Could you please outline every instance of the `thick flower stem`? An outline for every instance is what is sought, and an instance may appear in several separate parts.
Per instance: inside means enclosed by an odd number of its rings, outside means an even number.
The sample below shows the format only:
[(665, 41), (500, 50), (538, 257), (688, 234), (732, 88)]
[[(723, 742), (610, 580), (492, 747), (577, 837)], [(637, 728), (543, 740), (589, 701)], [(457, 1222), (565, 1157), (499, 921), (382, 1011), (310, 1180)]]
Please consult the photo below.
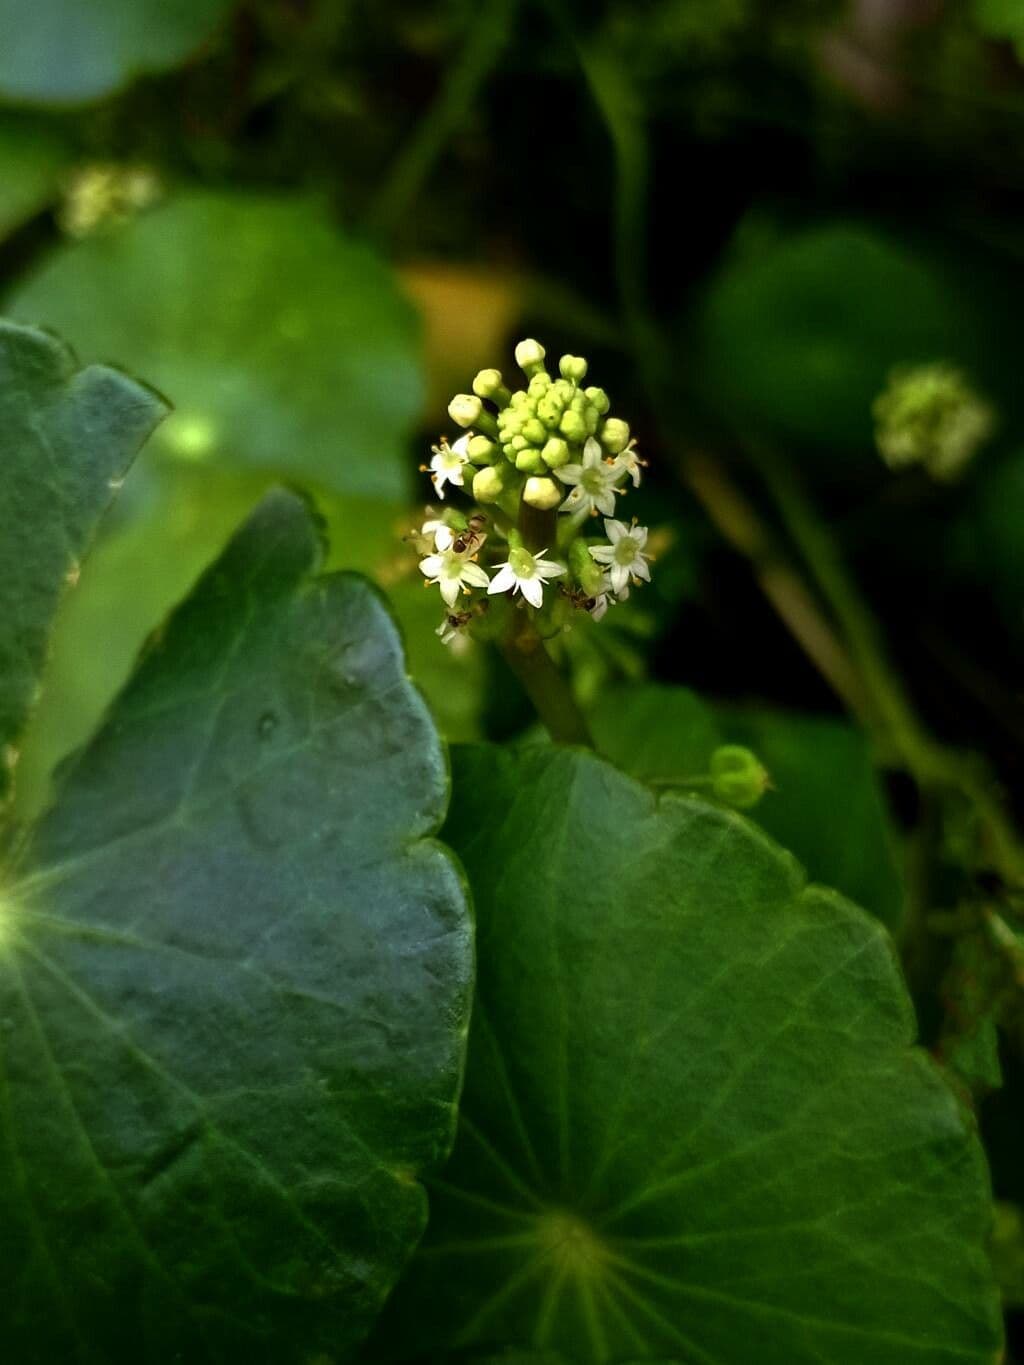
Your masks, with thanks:
[(534, 507), (521, 499), (518, 516), (518, 527), (525, 547), (533, 554), (556, 546), (558, 531), (558, 515), (556, 509), (540, 509)]
[(578, 708), (567, 680), (557, 668), (533, 622), (525, 612), (515, 612), (517, 619), (500, 645), (505, 660), (522, 685), (543, 724), (555, 742), (593, 747), (593, 741), (584, 717)]

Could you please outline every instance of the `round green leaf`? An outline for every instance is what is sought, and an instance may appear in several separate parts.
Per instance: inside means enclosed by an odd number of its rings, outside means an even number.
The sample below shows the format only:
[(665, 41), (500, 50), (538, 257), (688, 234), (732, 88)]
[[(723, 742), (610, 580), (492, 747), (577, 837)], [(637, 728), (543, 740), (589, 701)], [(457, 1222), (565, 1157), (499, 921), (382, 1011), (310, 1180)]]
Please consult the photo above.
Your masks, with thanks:
[(309, 577), (321, 553), (311, 517), (292, 495), (270, 497), (155, 641), (95, 741), (66, 768), (55, 807), (16, 847), (0, 902), (0, 1281), (6, 1288), (0, 1352), (9, 1361), (302, 1363), (345, 1359), (373, 1319), (427, 1219), (420, 1169), (446, 1155), (453, 1135), (472, 972), (471, 928), (460, 872), (432, 837), (445, 811), (448, 783), (445, 759), (424, 705), (407, 680), (397, 632), (375, 589), (356, 576)]
[(508, 1346), (557, 1350), (581, 1365), (656, 1357), (698, 1365), (892, 1365), (993, 1364), (1001, 1341), (998, 1302), (983, 1245), (991, 1216), (985, 1166), (975, 1131), (931, 1060), (913, 1045), (913, 1017), (889, 938), (878, 923), (833, 893), (807, 885), (796, 862), (738, 815), (674, 794), (661, 799), (590, 754), (539, 747), (510, 752), (483, 747), (456, 753), (454, 805), (445, 831), (467, 865), (478, 915), (478, 976), (468, 1069), (455, 1154), (434, 1185), (429, 1233), (388, 1309), (379, 1355), (434, 1360), (445, 1350)]
[(850, 447), (874, 448), (871, 407), (893, 365), (961, 356), (964, 328), (955, 303), (930, 267), (906, 248), (877, 231), (855, 224), (838, 223), (794, 233), (764, 250), (729, 260), (710, 290), (699, 327), (708, 391), (732, 421), (744, 421), (818, 446), (819, 463)]
[(137, 370), (173, 397), (176, 410), (160, 435), (159, 449), (186, 460), (236, 463), (356, 496), (400, 500), (407, 494), (410, 467), (404, 446), (422, 402), (417, 322), (387, 269), (366, 246), (346, 241), (312, 202), (197, 193), (179, 198), (121, 228), (60, 249), (9, 301), (9, 312), (22, 319), (58, 329), (87, 359), (132, 355)]
[(7, 792), (20, 738), (38, 693), (55, 614), (67, 588), (77, 579), (81, 561), (135, 454), (166, 410), (156, 395), (120, 373), (98, 365), (80, 370), (71, 351), (51, 335), (0, 320), (0, 467), (3, 471), (4, 493), (0, 507), (0, 798)]
[(178, 65), (213, 34), (236, 0), (0, 0), (0, 99), (16, 103), (73, 105), (98, 99), (143, 74)]

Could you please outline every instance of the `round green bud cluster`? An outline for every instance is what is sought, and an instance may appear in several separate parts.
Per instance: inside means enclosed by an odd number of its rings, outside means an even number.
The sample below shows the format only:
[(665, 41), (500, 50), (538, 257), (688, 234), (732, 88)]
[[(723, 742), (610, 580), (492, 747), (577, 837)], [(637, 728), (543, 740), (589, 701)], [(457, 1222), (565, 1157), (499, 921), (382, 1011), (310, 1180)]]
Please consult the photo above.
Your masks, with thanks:
[(934, 479), (953, 480), (965, 469), (994, 428), (993, 410), (974, 390), (962, 372), (942, 362), (893, 371), (887, 388), (873, 403), (877, 445), (882, 458), (894, 471), (920, 464)]
[(725, 803), (738, 809), (750, 809), (758, 803), (770, 784), (769, 775), (757, 756), (750, 749), (737, 745), (722, 745), (713, 752), (710, 762), (711, 787), (715, 797)]
[[(473, 464), (500, 467), (503, 460), (526, 479), (522, 492), (527, 501), (538, 508), (550, 508), (561, 501), (559, 485), (549, 477), (550, 472), (580, 461), (586, 440), (596, 437), (607, 456), (619, 455), (630, 442), (629, 424), (608, 416), (609, 397), (600, 387), (582, 387), (589, 367), (585, 358), (565, 354), (560, 360), (558, 377), (553, 377), (545, 368), (546, 351), (536, 340), (526, 339), (515, 348), (516, 359), (528, 379), (525, 387), (512, 392), (505, 385), (499, 370), (482, 370), (473, 381), (473, 393), (456, 396), (448, 412), (460, 426), (477, 430), (467, 450)], [(474, 480), (474, 493), (479, 499), (494, 501), (510, 484), (496, 470), (494, 475)], [(497, 406), (496, 420), (483, 406), (484, 398)]]

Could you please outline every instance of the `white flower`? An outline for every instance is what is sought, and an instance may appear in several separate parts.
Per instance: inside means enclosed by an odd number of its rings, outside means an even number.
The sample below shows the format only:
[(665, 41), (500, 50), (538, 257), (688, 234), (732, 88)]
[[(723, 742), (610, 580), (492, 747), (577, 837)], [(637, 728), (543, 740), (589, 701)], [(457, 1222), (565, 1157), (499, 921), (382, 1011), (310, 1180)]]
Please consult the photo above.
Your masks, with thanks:
[(569, 464), (555, 470), (556, 477), (562, 482), (574, 486), (558, 510), (565, 512), (574, 512), (582, 508), (592, 512), (600, 512), (607, 516), (614, 515), (617, 471), (615, 463), (604, 459), (602, 448), (592, 436), (585, 444), (582, 464)]
[(544, 549), (535, 556), (522, 547), (510, 549), (508, 561), (497, 566), (497, 571), (488, 588), (489, 594), (520, 591), (527, 602), (538, 609), (542, 605), (544, 580), (560, 576), (566, 572), (562, 565), (543, 559)]
[(439, 585), (443, 599), (449, 607), (455, 606), (461, 590), (473, 587), (488, 587), (490, 581), (486, 572), (466, 556), (448, 548), (424, 557), (419, 566), (429, 583)]
[(439, 444), (431, 448), (433, 453), (429, 469), (437, 496), (443, 500), (445, 482), (462, 487), (464, 482), (464, 468), (469, 461), (468, 448), (471, 433), (467, 432), (450, 447), (446, 438), (442, 437)]
[(648, 537), (648, 529), (634, 524), (629, 527), (617, 520), (605, 519), (604, 526), (609, 539), (608, 545), (590, 547), (589, 553), (598, 562), (607, 566), (612, 589), (618, 595), (623, 596), (627, 593), (630, 579), (651, 580), (647, 562), (650, 557), (642, 553)]
[(631, 477), (634, 488), (639, 487), (641, 479), (640, 467), (646, 467), (647, 462), (640, 457), (636, 448), (635, 441), (631, 440), (627, 446), (613, 461), (612, 468), (616, 480), (624, 480), (625, 476)]

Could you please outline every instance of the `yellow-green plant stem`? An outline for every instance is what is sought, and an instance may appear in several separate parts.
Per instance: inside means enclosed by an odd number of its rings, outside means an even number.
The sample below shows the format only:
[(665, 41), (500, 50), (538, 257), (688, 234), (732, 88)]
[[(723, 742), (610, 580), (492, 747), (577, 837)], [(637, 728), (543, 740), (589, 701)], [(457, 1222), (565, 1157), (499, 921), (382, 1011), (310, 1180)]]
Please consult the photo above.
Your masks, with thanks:
[(593, 747), (593, 741), (585, 719), (576, 702), (568, 681), (552, 659), (530, 615), (525, 611), (516, 611), (508, 633), (500, 643), (502, 655), (521, 684), (545, 728), (556, 742)]
[(796, 471), (778, 452), (760, 446), (752, 455), (786, 530), (811, 573), (814, 581), (843, 633), (869, 696), (875, 741), (883, 746), (883, 755), (905, 767), (923, 789), (935, 792), (956, 791), (973, 807), (985, 840), (989, 859), (1009, 886), (1024, 886), (1024, 849), (992, 788), (971, 757), (938, 743), (920, 723), (899, 677), (890, 666), (876, 623), (826, 528), (803, 489)]

